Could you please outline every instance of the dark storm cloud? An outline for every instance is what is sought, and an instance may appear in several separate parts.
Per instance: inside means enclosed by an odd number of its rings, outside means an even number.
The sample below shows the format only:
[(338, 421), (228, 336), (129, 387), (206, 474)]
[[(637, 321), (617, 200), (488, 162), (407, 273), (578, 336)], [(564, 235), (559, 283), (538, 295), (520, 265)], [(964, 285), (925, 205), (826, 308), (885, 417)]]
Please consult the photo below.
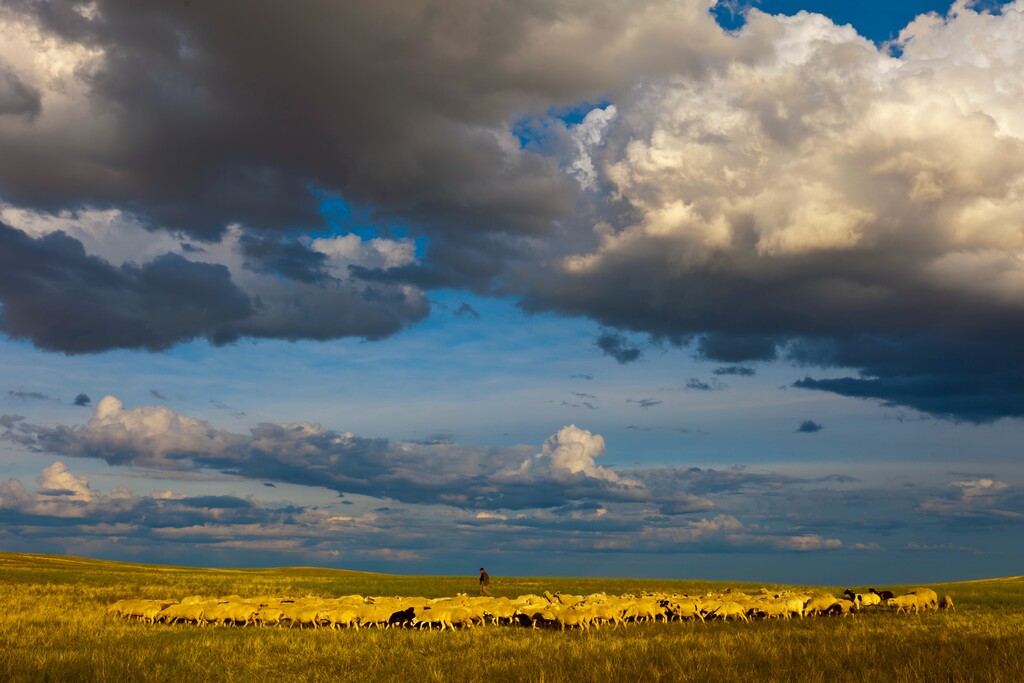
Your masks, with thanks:
[(76, 395), (72, 403), (76, 406), (85, 407), (91, 405), (91, 398), (87, 394), (81, 393)]
[[(565, 260), (563, 272), (537, 272), (526, 289), (526, 309), (582, 314), (609, 328), (650, 335), (693, 347), (699, 358), (731, 364), (786, 359), (818, 367), (851, 369), (847, 379), (809, 378), (802, 386), (906, 406), (938, 416), (977, 422), (1024, 415), (1024, 374), (1020, 357), (1024, 334), (1016, 235), (1008, 243), (994, 236), (1020, 216), (1019, 184), (1024, 178), (1024, 128), (1014, 99), (994, 85), (1019, 74), (1021, 13), (983, 18), (961, 7), (944, 20), (909, 28), (899, 70), (866, 41), (804, 14), (783, 20), (753, 12), (737, 43), (765, 41), (773, 54), (699, 79), (637, 81), (627, 94), (612, 98), (616, 111), (587, 155), (595, 187), (602, 191), (600, 243)], [(936, 77), (931, 86), (967, 103), (940, 107), (920, 92), (917, 75), (926, 71)], [(958, 60), (969, 46), (980, 46), (967, 64)], [(893, 105), (909, 119), (893, 118)], [(1014, 54), (1008, 63), (995, 55)]]
[[(852, 397), (881, 399), (888, 405), (909, 407), (932, 415), (976, 423), (990, 422), (1001, 417), (1024, 415), (1024, 369), (1016, 359), (1018, 345), (1024, 343), (1024, 321), (1018, 323), (1008, 311), (1001, 318), (996, 310), (949, 311), (950, 319), (964, 318), (964, 331), (949, 330), (947, 335), (919, 333), (903, 338), (862, 336), (830, 342), (805, 342), (793, 344), (787, 353), (798, 362), (827, 366), (863, 368), (859, 376), (822, 379), (807, 377), (794, 383), (797, 388), (826, 391)], [(949, 308), (956, 306), (951, 302), (943, 305)]]
[(195, 263), (169, 253), (142, 266), (126, 265), (118, 268), (97, 257), (87, 255), (79, 241), (58, 232), (34, 240), (22, 232), (0, 223), (0, 329), (11, 337), (31, 339), (38, 347), (69, 353), (85, 353), (118, 348), (143, 347), (154, 350), (203, 335), (220, 344), (238, 337), (232, 325), (253, 313), (252, 303), (231, 281), (229, 273), (223, 266)]
[(239, 243), (241, 252), (246, 258), (245, 267), (257, 273), (277, 275), (308, 284), (316, 284), (326, 281), (329, 277), (325, 269), (327, 258), (325, 254), (314, 251), (299, 243), (265, 239), (249, 235), (241, 235)]
[[(901, 69), (869, 42), (810, 13), (782, 20), (753, 10), (742, 32), (728, 37), (713, 21), (706, 1), (477, 0), (349, 2), (206, 2), (101, 0), (93, 5), (7, 0), (0, 13), (14, 37), (40, 30), (22, 49), (70, 43), (91, 51), (60, 84), (0, 66), (0, 185), (4, 202), (29, 210), (121, 209), (149, 226), (208, 243), (236, 222), (249, 236), (249, 266), (322, 292), (303, 292), (308, 308), (240, 292), (217, 267), (166, 255), (148, 264), (112, 269), (49, 243), (62, 265), (50, 290), (15, 267), (16, 283), (1, 269), (2, 331), (50, 350), (78, 353), (123, 348), (161, 349), (188, 339), (383, 337), (426, 315), (426, 308), (403, 300), (390, 285), (443, 286), (520, 297), (523, 309), (586, 317), (606, 327), (598, 346), (621, 364), (640, 359), (629, 333), (694, 347), (702, 359), (732, 364), (786, 358), (817, 367), (852, 369), (846, 379), (808, 377), (800, 386), (906, 406), (938, 416), (977, 422), (1024, 414), (1023, 332), (1016, 247), (993, 226), (1015, 225), (1024, 160), (1018, 102), (999, 84), (1019, 75), (1019, 12), (981, 19), (966, 6), (940, 21), (914, 23), (901, 46)], [(324, 276), (315, 253), (269, 236), (323, 231), (322, 200), (342, 200), (369, 223), (426, 238), (423, 261), (394, 268), (352, 263), (357, 288)], [(601, 103), (602, 120), (574, 116), (581, 102)], [(922, 95), (921, 73), (935, 79), (928, 91), (951, 93), (942, 103)], [(66, 97), (65, 107), (50, 115), (51, 94)], [(327, 322), (310, 313), (342, 311)]]
[(825, 428), (819, 423), (809, 420), (804, 420), (795, 431), (801, 433), (815, 433), (820, 431)]
[(630, 345), (628, 340), (625, 335), (612, 331), (605, 331), (598, 336), (595, 343), (602, 352), (610, 356), (620, 363), (625, 364), (636, 361), (641, 357), (642, 353), (641, 349)]
[[(306, 338), (327, 339), (355, 335), (373, 339), (387, 336), (427, 314), (425, 301), (400, 290), (371, 287), (359, 289), (337, 280), (296, 291), (264, 291), (252, 298), (235, 285), (228, 267), (192, 261), (170, 252), (139, 266), (130, 263), (117, 267), (96, 256), (88, 255), (79, 241), (58, 231), (35, 239), (0, 222), (0, 330), (13, 338), (25, 338), (44, 349), (69, 353), (89, 353), (119, 348), (163, 349), (191, 339), (204, 338), (215, 344), (224, 344), (245, 336), (292, 339)], [(297, 265), (290, 274), (300, 276)]]
[[(569, 105), (616, 87), (631, 66), (674, 58), (677, 68), (700, 69), (696, 47), (717, 38), (712, 20), (698, 11), (672, 19), (678, 33), (669, 41), (664, 21), (630, 7), (602, 7), (568, 1), (509, 4), (497, 1), (334, 3), (269, 1), (204, 3), (99, 1), (90, 19), (50, 3), (21, 0), (7, 4), (16, 17), (26, 17), (62, 39), (105, 51), (86, 83), (91, 98), (118, 119), (118, 139), (90, 142), (80, 151), (39, 135), (0, 139), (0, 184), (12, 202), (49, 208), (83, 204), (131, 206), (158, 225), (208, 239), (236, 220), (254, 228), (281, 229), (321, 224), (311, 186), (373, 208), (379, 218), (414, 216), (417, 223), (447, 234), (484, 231), (543, 232), (572, 209), (574, 189), (556, 163), (539, 155), (510, 148), (491, 130), (522, 112)], [(550, 19), (572, 17), (571, 40), (552, 40)], [(608, 35), (628, 27), (637, 39), (623, 50), (608, 44)], [(102, 159), (104, 173), (81, 174), (81, 162)]]
[(8, 64), (0, 58), (0, 117), (7, 116), (22, 116), (30, 120), (38, 116), (41, 111), (41, 95), (38, 90), (24, 83)]
[(776, 344), (773, 339), (764, 337), (716, 333), (704, 335), (700, 338), (697, 345), (698, 354), (702, 357), (709, 359), (726, 362), (737, 362), (757, 360), (768, 361), (776, 358)]
[[(612, 263), (605, 272), (581, 279), (539, 282), (549, 306), (572, 311), (585, 310), (603, 324), (670, 338), (725, 327), (723, 332), (701, 337), (696, 346), (700, 358), (730, 363), (783, 359), (810, 367), (859, 369), (859, 376), (840, 378), (807, 377), (796, 382), (796, 387), (826, 391), (852, 397), (877, 399), (888, 405), (909, 407), (939, 417), (981, 423), (1024, 414), (1024, 367), (1019, 360), (1019, 350), (1024, 347), (1024, 318), (1010, 301), (983, 298), (968, 292), (943, 291), (906, 283), (898, 262), (861, 263), (858, 258), (818, 256), (814, 259), (793, 258), (785, 280), (757, 283), (730, 277), (720, 270), (697, 270), (685, 275), (652, 276), (662, 290), (676, 292), (676, 296), (637, 298), (611, 284), (620, 281)], [(814, 283), (824, 271), (837, 281), (845, 270), (852, 290), (859, 281), (874, 281), (891, 293), (889, 299), (845, 302), (830, 295), (841, 286), (826, 289)], [(688, 293), (715, 291), (738, 300), (727, 318), (708, 300)], [(606, 331), (605, 346), (621, 353), (626, 336)], [(632, 262), (621, 267), (640, 268)]]
[[(580, 187), (552, 151), (574, 148), (564, 121), (553, 115), (621, 88), (636, 73), (702, 73), (708, 69), (706, 49), (725, 50), (724, 37), (700, 1), (643, 0), (638, 5), (532, 0), (512, 6), (502, 0), (461, 0), (445, 3), (398, 0), (350, 3), (238, 1), (187, 4), (173, 0), (142, 3), (103, 0), (89, 5), (10, 0), (0, 14), (12, 33), (26, 36), (23, 52), (42, 42), (70, 67), (60, 83), (35, 73), (36, 83), (4, 67), (2, 111), (35, 118), (34, 125), (0, 128), (0, 199), (19, 208), (55, 213), (62, 210), (118, 209), (151, 229), (171, 231), (186, 255), (201, 253), (231, 225), (239, 225), (241, 249), (251, 270), (325, 288), (315, 306), (292, 312), (285, 301), (249, 326), (233, 327), (231, 313), (245, 317), (245, 306), (196, 312), (178, 321), (173, 308), (195, 306), (195, 301), (168, 302), (167, 330), (153, 331), (144, 312), (120, 309), (123, 321), (96, 320), (100, 331), (74, 326), (49, 332), (26, 320), (6, 326), (9, 335), (31, 339), (40, 348), (76, 353), (124, 347), (158, 348), (201, 336), (219, 343), (235, 336), (328, 339), (352, 333), (375, 340), (426, 314), (423, 305), (396, 312), (393, 289), (358, 286), (355, 294), (327, 277), (321, 254), (272, 235), (305, 235), (328, 228), (319, 206), (326, 200), (344, 203), (366, 225), (407, 228), (413, 237), (426, 236), (427, 263), (390, 269), (352, 263), (350, 273), (369, 282), (477, 288), (489, 292), (509, 261), (533, 262), (541, 242), (577, 216)], [(529, 119), (552, 127), (554, 144), (545, 149), (523, 144), (512, 131), (514, 121)], [(342, 309), (345, 319), (324, 323), (308, 312)], [(65, 109), (39, 109), (37, 89), (46, 103), (52, 93)], [(249, 291), (254, 309), (267, 299)], [(216, 328), (206, 316), (226, 321)]]

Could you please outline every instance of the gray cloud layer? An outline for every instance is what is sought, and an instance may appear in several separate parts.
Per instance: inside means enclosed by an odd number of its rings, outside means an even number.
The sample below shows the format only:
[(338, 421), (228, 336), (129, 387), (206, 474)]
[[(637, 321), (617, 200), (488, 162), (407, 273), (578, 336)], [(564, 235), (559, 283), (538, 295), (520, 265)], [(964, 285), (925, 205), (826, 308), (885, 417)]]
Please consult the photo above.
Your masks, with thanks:
[(180, 415), (163, 406), (126, 410), (117, 399), (107, 396), (97, 404), (96, 413), (85, 426), (49, 428), (12, 420), (5, 438), (44, 452), (65, 456), (101, 459), (112, 465), (130, 465), (178, 471), (206, 468), (254, 479), (324, 487), (343, 493), (362, 494), (420, 504), (444, 504), (471, 509), (553, 508), (574, 500), (643, 501), (648, 495), (636, 481), (621, 478), (593, 462), (604, 450), (603, 440), (575, 427), (566, 427), (537, 454), (520, 447), (480, 449), (460, 446), (443, 439), (429, 444), (398, 443), (385, 439), (368, 439), (306, 423), (280, 425), (261, 423), (244, 435), (215, 428), (205, 422)]
[[(35, 490), (16, 478), (0, 483), (0, 539), (6, 547), (120, 557), (184, 558), (200, 563), (295, 562), (297, 558), (354, 566), (441, 561), (441, 553), (470, 554), (501, 547), (503, 557), (585, 556), (756, 553), (762, 561), (776, 553), (808, 552), (810, 567), (828, 563), (822, 556), (840, 551), (845, 563), (866, 552), (860, 566), (871, 565), (870, 554), (911, 552), (975, 554), (1003, 549), (1007, 537), (1017, 538), (1024, 518), (1022, 487), (979, 474), (952, 474), (957, 480), (936, 484), (869, 486), (845, 474), (805, 477), (741, 468), (660, 467), (617, 471), (597, 463), (606, 449), (603, 437), (570, 424), (538, 447), (489, 448), (460, 446), (447, 437), (420, 444), (363, 438), (309, 424), (260, 424), (245, 434), (226, 431), (160, 406), (128, 409), (109, 395), (98, 403), (94, 416), (81, 427), (31, 425), (18, 416), (0, 416), (4, 439), (37, 452), (34, 457), (61, 456), (37, 477)], [(342, 501), (314, 506), (220, 493), (183, 496), (170, 490), (139, 496), (120, 486), (104, 493), (63, 463), (69, 458), (97, 460), (185, 479), (214, 476), (219, 480), (278, 483), (331, 489), (345, 495)], [(278, 496), (278, 487), (262, 488), (266, 496)]]
[[(350, 282), (324, 276), (322, 281), (309, 286), (299, 273), (301, 258), (277, 267), (301, 282), (289, 291), (282, 285), (249, 294), (239, 287), (228, 267), (221, 264), (195, 261), (170, 251), (139, 266), (129, 263), (118, 266), (86, 253), (81, 242), (59, 231), (35, 238), (0, 222), (0, 329), (13, 338), (28, 338), (41, 348), (68, 353), (87, 353), (119, 348), (161, 349), (198, 337), (219, 345), (243, 336), (323, 339), (352, 335), (379, 339), (426, 315), (427, 303), (421, 295), (391, 286), (353, 286)], [(258, 261), (263, 256), (258, 242), (242, 253)], [(263, 262), (254, 270), (268, 270), (272, 266)]]

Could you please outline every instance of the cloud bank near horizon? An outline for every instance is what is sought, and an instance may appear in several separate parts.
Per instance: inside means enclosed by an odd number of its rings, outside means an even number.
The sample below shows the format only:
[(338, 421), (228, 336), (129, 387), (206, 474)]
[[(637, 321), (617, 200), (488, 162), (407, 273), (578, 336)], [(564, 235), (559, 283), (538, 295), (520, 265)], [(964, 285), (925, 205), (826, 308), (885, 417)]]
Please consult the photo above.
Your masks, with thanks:
[[(458, 445), (448, 438), (420, 444), (363, 438), (311, 424), (259, 424), (245, 434), (224, 430), (161, 406), (127, 407), (110, 395), (97, 403), (92, 417), (83, 425), (50, 427), (30, 424), (18, 416), (3, 416), (4, 439), (52, 463), (42, 469), (34, 489), (16, 478), (0, 483), (0, 517), (6, 546), (15, 548), (23, 536), (59, 552), (150, 553), (168, 557), (189, 545), (218, 557), (306, 557), (312, 562), (426, 560), (437, 557), (437, 538), (445, 538), (445, 548), (468, 552), (479, 547), (500, 547), (507, 553), (567, 552), (644, 554), (770, 552), (908, 552), (936, 545), (939, 538), (976, 534), (973, 553), (989, 534), (1017, 533), (1024, 519), (1022, 486), (983, 476), (961, 476), (938, 483), (867, 485), (844, 473), (807, 477), (741, 468), (653, 467), (624, 469), (598, 463), (607, 450), (603, 437), (573, 425), (565, 426), (539, 446), (487, 447)], [(336, 503), (300, 504), (281, 498), (274, 487), (264, 487), (258, 496), (183, 494), (170, 489), (139, 495), (121, 484), (103, 493), (76, 470), (98, 460), (116, 469), (185, 482), (198, 476), (236, 482), (273, 483), (332, 490), (339, 494)]]

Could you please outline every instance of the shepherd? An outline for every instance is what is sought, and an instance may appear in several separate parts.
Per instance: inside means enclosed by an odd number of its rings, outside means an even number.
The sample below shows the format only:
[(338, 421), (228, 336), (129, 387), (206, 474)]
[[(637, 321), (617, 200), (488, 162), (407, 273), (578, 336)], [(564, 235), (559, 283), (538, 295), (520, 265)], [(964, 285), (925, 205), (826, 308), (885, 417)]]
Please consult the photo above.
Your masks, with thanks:
[(488, 574), (482, 566), (479, 571), (480, 575), (479, 581), (480, 593), (481, 596), (489, 596), (488, 589), (490, 578)]

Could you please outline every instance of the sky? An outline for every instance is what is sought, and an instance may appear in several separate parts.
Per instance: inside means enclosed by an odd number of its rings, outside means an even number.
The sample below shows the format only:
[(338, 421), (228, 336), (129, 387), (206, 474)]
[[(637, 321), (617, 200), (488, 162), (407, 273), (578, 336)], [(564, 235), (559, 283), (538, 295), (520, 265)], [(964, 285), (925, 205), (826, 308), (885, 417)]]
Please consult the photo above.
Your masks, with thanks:
[(627, 0), (292, 2), (172, 2), (7, 0), (0, 13), (0, 550), (194, 566), (320, 566), (407, 574), (583, 576), (649, 577), (856, 585), (948, 581), (1020, 574), (1024, 525), (1024, 363), (1024, 2)]

